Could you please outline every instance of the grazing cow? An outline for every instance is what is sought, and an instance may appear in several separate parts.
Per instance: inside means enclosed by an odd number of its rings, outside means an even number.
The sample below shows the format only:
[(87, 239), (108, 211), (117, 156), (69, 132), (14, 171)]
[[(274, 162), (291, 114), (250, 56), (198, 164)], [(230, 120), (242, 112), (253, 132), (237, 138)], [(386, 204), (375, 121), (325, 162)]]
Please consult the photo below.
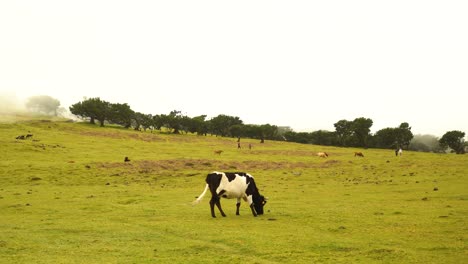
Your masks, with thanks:
[(401, 156), (403, 151), (401, 150), (403, 149), (399, 148), (398, 153), (399, 156)]
[(216, 154), (220, 155), (223, 151), (224, 150), (216, 150), (215, 149), (214, 154)]
[(354, 152), (354, 156), (356, 157), (356, 156), (360, 157), (364, 157), (364, 156), (362, 152)]
[(206, 187), (202, 193), (192, 204), (197, 204), (201, 201), (208, 189), (209, 189), (212, 195), (210, 202), (211, 216), (215, 218), (214, 206), (216, 205), (223, 217), (226, 216), (221, 207), (220, 200), (221, 197), (230, 199), (235, 198), (237, 199), (236, 210), (236, 215), (239, 215), (239, 210), (241, 199), (249, 203), (253, 216), (262, 215), (263, 213), (263, 208), (266, 203), (265, 197), (260, 194), (255, 183), (253, 176), (247, 173), (239, 172), (231, 173), (233, 172), (212, 172), (206, 176)]
[(317, 155), (319, 157), (325, 158), (329, 156), (328, 155), (326, 152), (318, 152)]
[(16, 137), (17, 141), (18, 139), (23, 140), (25, 139), (25, 136), (24, 135), (20, 135)]
[(130, 159), (127, 157), (125, 157), (124, 160), (124, 162), (130, 162)]

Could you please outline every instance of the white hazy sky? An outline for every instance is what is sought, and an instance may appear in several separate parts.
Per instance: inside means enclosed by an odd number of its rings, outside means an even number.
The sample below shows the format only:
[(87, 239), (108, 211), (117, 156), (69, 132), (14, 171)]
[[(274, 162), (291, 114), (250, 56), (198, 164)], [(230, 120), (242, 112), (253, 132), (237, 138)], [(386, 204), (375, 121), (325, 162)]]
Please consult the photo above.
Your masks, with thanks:
[(334, 130), (333, 124), (342, 119), (353, 120), (359, 116), (374, 120), (373, 132), (386, 127), (396, 127), (407, 121), (415, 134), (431, 134), (439, 136), (450, 130), (468, 130), (468, 1), (395, 0), (389, 1), (219, 1), (118, 1), (114, 0), (68, 1), (0, 1), (0, 95), (19, 101), (33, 95), (49, 95), (59, 100), (65, 108), (87, 97), (99, 97), (112, 103), (128, 103), (133, 110), (149, 114), (167, 113), (177, 109), (190, 116), (227, 114), (240, 117), (245, 123), (291, 126), (295, 131)]

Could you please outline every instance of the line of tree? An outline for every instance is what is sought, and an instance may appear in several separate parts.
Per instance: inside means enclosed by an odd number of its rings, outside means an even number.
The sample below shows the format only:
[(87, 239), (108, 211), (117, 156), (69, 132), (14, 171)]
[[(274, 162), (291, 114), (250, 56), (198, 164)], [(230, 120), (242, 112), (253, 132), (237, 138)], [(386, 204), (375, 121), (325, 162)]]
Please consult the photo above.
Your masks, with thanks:
[(368, 147), (393, 149), (394, 148), (400, 148), (407, 149), (413, 137), (409, 124), (405, 122), (398, 127), (394, 128), (385, 128), (378, 131), (373, 135), (370, 133), (373, 123), (372, 119), (361, 117), (353, 120), (354, 121), (342, 120), (334, 123), (335, 131), (327, 131), (321, 130), (309, 133), (301, 132), (302, 133), (290, 132), (286, 133), (285, 136), (288, 140), (303, 143), (322, 145), (348, 147), (361, 147), (368, 148)]
[[(414, 136), (408, 123), (404, 122), (397, 127), (381, 129), (374, 134), (370, 133), (373, 123), (373, 119), (361, 117), (353, 120), (340, 120), (334, 124), (335, 131), (320, 130), (312, 132), (295, 132), (287, 127), (280, 127), (268, 124), (260, 125), (245, 124), (240, 118), (221, 114), (208, 120), (206, 115), (189, 117), (176, 110), (172, 111), (168, 114), (151, 115), (133, 111), (128, 104), (110, 103), (98, 98), (88, 98), (69, 107), (71, 114), (87, 119), (94, 125), (97, 121), (102, 127), (107, 123), (120, 125), (126, 128), (132, 128), (139, 130), (155, 129), (160, 130), (164, 128), (171, 133), (195, 133), (199, 135), (211, 135), (227, 137), (260, 139), (262, 143), (266, 140), (286, 140), (292, 142), (331, 146), (395, 149), (399, 148), (408, 149)], [(467, 145), (464, 141), (465, 133), (460, 131), (448, 131), (438, 142), (438, 148), (418, 149), (424, 151), (444, 151), (449, 148), (458, 154), (464, 153)]]
[(280, 129), (276, 126), (268, 124), (260, 125), (256, 125), (244, 124), (240, 118), (221, 114), (208, 120), (206, 115), (191, 117), (185, 115), (180, 111), (176, 110), (172, 111), (168, 114), (162, 114), (152, 115), (133, 111), (128, 104), (110, 103), (99, 98), (89, 98), (74, 104), (69, 108), (71, 113), (82, 118), (89, 119), (90, 124), (96, 124), (98, 121), (101, 127), (107, 123), (120, 125), (126, 128), (132, 128), (136, 130), (160, 130), (164, 128), (170, 132), (175, 134), (188, 133), (195, 133), (199, 135), (210, 135), (241, 138), (239, 137), (259, 139), (263, 142), (266, 139), (273, 140), (277, 140), (281, 139), (279, 133)]

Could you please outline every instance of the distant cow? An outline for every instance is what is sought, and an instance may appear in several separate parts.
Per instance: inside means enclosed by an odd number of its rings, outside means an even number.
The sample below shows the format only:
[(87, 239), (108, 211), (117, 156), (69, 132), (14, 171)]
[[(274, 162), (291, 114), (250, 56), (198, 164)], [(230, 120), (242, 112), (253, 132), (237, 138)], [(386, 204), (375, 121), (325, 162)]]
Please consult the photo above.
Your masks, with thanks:
[(211, 216), (215, 218), (214, 206), (216, 205), (223, 217), (226, 216), (221, 207), (220, 200), (221, 197), (230, 199), (235, 198), (237, 199), (236, 210), (236, 215), (239, 215), (239, 210), (241, 199), (249, 203), (253, 216), (262, 215), (264, 211), (263, 208), (266, 203), (265, 197), (260, 194), (255, 183), (253, 176), (247, 173), (239, 172), (212, 172), (206, 176), (206, 186), (203, 192), (192, 204), (198, 204), (202, 199), (209, 188), (212, 195), (210, 202)]
[(364, 157), (364, 156), (362, 152), (354, 152), (354, 156), (356, 157), (356, 156), (360, 157)]
[(216, 150), (215, 149), (214, 154), (216, 154), (220, 155), (223, 151), (224, 150)]
[(399, 148), (395, 150), (395, 156), (401, 156), (403, 151), (401, 150), (403, 149)]
[(319, 157), (325, 158), (329, 156), (328, 155), (326, 152), (318, 152), (317, 155)]
[(25, 136), (24, 135), (20, 135), (16, 137), (17, 141), (19, 139), (20, 140), (24, 140), (25, 138)]

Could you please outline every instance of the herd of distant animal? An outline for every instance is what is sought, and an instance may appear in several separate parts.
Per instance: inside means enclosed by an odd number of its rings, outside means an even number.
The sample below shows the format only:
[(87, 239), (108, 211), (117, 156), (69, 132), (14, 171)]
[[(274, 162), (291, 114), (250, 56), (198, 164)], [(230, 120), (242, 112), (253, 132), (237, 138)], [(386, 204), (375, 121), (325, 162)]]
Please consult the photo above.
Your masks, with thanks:
[[(262, 215), (264, 211), (263, 208), (267, 202), (267, 198), (260, 194), (252, 175), (244, 172), (217, 172), (215, 171), (208, 174), (205, 180), (206, 185), (204, 190), (192, 204), (198, 204), (202, 199), (208, 190), (210, 190), (212, 196), (209, 203), (212, 217), (216, 217), (214, 209), (215, 205), (217, 207), (223, 217), (227, 216), (222, 209), (220, 201), (222, 197), (229, 199), (235, 198), (237, 199), (236, 208), (236, 215), (239, 215), (239, 211), (241, 200), (242, 199), (249, 204), (253, 216)], [(15, 138), (18, 140), (24, 140), (32, 137), (32, 134), (29, 133), (25, 135), (20, 135)], [(326, 158), (330, 156), (327, 152), (319, 152), (315, 155), (322, 158)], [(400, 148), (395, 151), (395, 156), (402, 156), (402, 149)], [(354, 157), (364, 157), (363, 152), (354, 152)], [(221, 155), (224, 150), (215, 150), (213, 154)], [(123, 162), (130, 162), (129, 158), (125, 157)], [(252, 145), (249, 143), (249, 149), (252, 149)], [(240, 144), (238, 142), (238, 148), (240, 148)]]

